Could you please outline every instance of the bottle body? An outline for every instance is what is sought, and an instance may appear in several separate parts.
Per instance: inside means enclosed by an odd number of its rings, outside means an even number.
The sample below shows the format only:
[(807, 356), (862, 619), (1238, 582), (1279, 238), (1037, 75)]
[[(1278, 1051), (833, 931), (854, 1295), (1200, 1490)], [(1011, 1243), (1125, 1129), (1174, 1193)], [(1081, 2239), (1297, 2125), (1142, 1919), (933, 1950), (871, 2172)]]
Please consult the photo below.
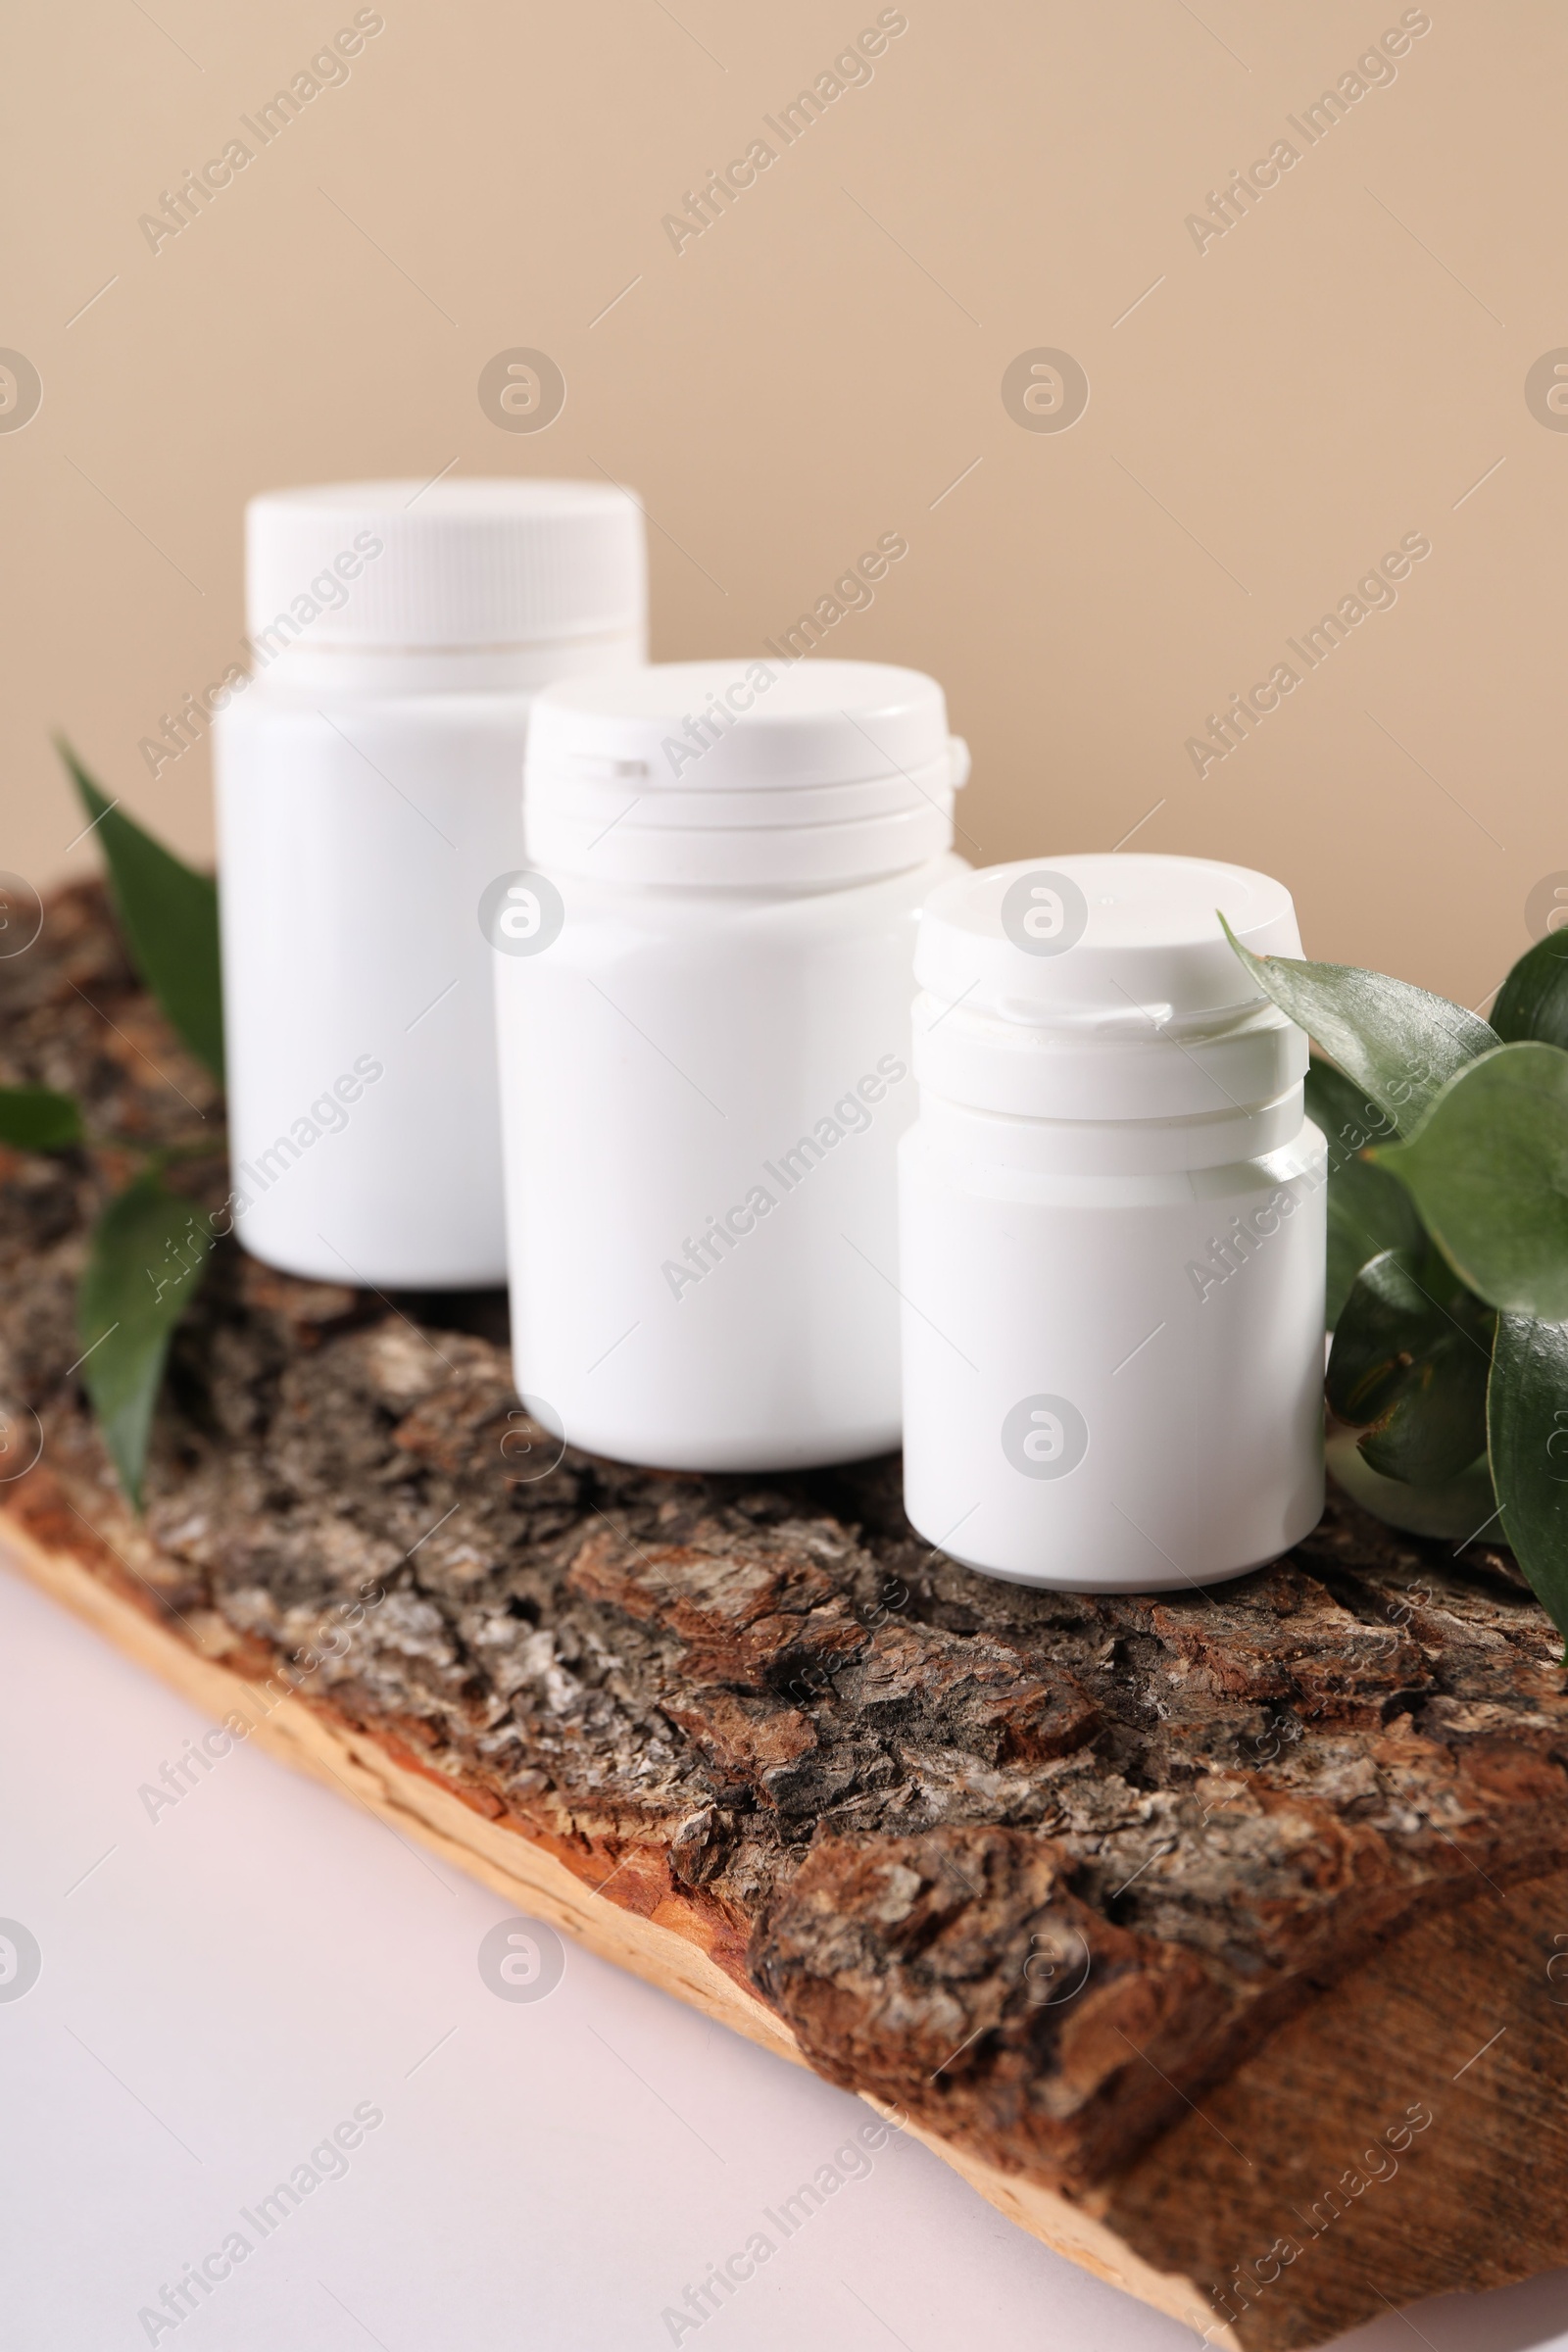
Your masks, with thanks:
[(674, 1469), (761, 1471), (856, 1458), (897, 1446), (901, 1422), (895, 1221), (897, 1142), (913, 1115), (908, 975), (918, 912), (930, 889), (962, 867), (943, 854), (905, 873), (819, 891), (649, 887), (556, 873), (564, 919), (546, 953), (495, 956), (505, 1122), (514, 1360), (519, 1391), (553, 1408), (571, 1443), (619, 1458)]
[(241, 676), (213, 724), (234, 1229), (249, 1251), (292, 1274), (388, 1289), (480, 1288), (505, 1279), (504, 1214), (489, 956), (478, 914), (484, 891), (521, 860), (517, 793), (532, 701), (549, 683), (640, 661), (645, 648), (646, 569), (641, 508), (612, 483), (450, 475), (331, 483), (262, 493), (246, 509), (246, 607), (253, 674)]
[(921, 1536), (992, 1576), (1078, 1592), (1203, 1587), (1273, 1558), (1311, 1530), (1323, 1508), (1322, 1390), (1326, 1148), (1316, 1128), (1299, 1120), (1299, 1087), (1262, 1121), (1263, 1140), (1283, 1132), (1289, 1140), (1223, 1165), (1185, 1165), (1178, 1121), (1152, 1122), (1143, 1138), (1127, 1123), (1104, 1157), (1052, 1121), (1005, 1117), (927, 1097), (900, 1154), (906, 1510)]
[(490, 954), (475, 909), (494, 876), (522, 863), (518, 789), (530, 698), (525, 692), (355, 695), (327, 687), (295, 691), (264, 676), (221, 713), (214, 729), (228, 1091), (236, 1231), (252, 1254), (297, 1275), (388, 1288), (463, 1288), (505, 1280), (504, 1211)]

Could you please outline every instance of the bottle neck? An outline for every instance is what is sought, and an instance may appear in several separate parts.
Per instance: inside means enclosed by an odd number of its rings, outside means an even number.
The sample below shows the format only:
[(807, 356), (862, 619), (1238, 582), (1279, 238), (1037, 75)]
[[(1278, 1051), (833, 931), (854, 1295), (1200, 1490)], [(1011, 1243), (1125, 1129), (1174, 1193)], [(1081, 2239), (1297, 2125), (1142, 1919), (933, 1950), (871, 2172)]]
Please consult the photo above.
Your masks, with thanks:
[[(882, 905), (900, 919), (916, 909), (926, 894), (962, 867), (952, 849), (891, 870), (823, 880), (670, 881), (642, 878), (613, 879), (536, 859), (529, 844), (525, 852), (542, 872), (562, 883), (573, 908), (582, 912), (615, 910), (619, 915), (636, 921), (636, 909), (665, 909), (678, 920), (677, 911), (733, 906), (778, 906), (859, 898)], [(879, 893), (888, 893), (885, 903), (875, 901)]]
[(1271, 1102), (1185, 1115), (1104, 1119), (1054, 1119), (978, 1108), (946, 1097), (927, 1082), (920, 1084), (920, 1128), (923, 1139), (954, 1164), (1037, 1175), (1130, 1177), (1198, 1172), (1261, 1158), (1298, 1140), (1304, 1125), (1303, 1088), (1298, 1082)]
[(953, 1102), (1036, 1122), (1082, 1124), (1248, 1119), (1280, 1101), (1304, 1078), (1309, 1058), (1306, 1035), (1264, 998), (1173, 1018), (1168, 1006), (1126, 1004), (1058, 1017), (1049, 1026), (1011, 1016), (972, 986), (944, 1002), (926, 989), (913, 1004), (913, 1067), (918, 1083)]
[(412, 696), (468, 693), (537, 692), (559, 679), (639, 665), (646, 661), (646, 638), (640, 629), (623, 629), (538, 644), (474, 647), (412, 647), (353, 646), (312, 640), (307, 628), (290, 640), (275, 625), (251, 639), (254, 676), (266, 675), (290, 692)]

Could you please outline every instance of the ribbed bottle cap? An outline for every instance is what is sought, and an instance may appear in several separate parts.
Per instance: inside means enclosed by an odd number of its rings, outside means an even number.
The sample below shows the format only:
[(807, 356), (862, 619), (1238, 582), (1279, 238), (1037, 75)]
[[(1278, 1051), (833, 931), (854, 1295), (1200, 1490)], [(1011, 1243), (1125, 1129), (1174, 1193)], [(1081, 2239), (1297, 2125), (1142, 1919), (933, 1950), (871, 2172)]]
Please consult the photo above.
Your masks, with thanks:
[(1300, 941), (1292, 899), (1282, 884), (1249, 869), (1203, 859), (1111, 853), (1044, 858), (964, 874), (940, 887), (925, 904), (916, 946), (915, 1072), (940, 1094), (975, 1107), (1045, 1118), (1106, 1120), (1199, 1116), (1271, 1102), (1298, 1082), (1307, 1064), (1306, 1038), (1261, 994), (1223, 935), (1220, 910), (1244, 945), (1259, 955), (1300, 956)]
[(546, 479), (450, 477), (424, 487), (415, 479), (340, 483), (265, 493), (247, 507), (247, 613), (253, 639), (284, 616), (308, 630), (311, 648), (424, 651), (540, 646), (627, 633), (640, 638), (647, 600), (643, 514), (636, 501), (610, 484)]
[(803, 660), (791, 664), (758, 659), (668, 664), (561, 682), (542, 693), (532, 709), (525, 772), (524, 816), (529, 856), (541, 864), (614, 882), (808, 886), (903, 871), (952, 848), (953, 796), (968, 774), (967, 749), (949, 734), (943, 689), (923, 673), (884, 664)]

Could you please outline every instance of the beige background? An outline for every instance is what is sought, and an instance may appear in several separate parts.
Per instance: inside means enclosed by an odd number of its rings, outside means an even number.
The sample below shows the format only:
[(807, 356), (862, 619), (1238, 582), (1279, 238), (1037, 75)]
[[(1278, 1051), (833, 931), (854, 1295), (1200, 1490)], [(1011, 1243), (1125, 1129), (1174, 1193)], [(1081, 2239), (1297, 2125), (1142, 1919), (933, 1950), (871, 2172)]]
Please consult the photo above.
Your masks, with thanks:
[[(151, 778), (137, 742), (235, 657), (242, 500), (265, 485), (376, 473), (607, 472), (641, 489), (651, 513), (656, 657), (731, 654), (787, 625), (886, 530), (911, 550), (829, 650), (929, 667), (976, 755), (961, 820), (977, 859), (1117, 845), (1225, 856), (1277, 872), (1298, 894), (1309, 953), (1370, 962), (1482, 1003), (1526, 942), (1530, 891), (1568, 862), (1563, 808), (1563, 588), (1568, 440), (1526, 408), (1526, 370), (1567, 339), (1568, 24), (1545, 0), (1433, 0), (1430, 30), (1234, 229), (1198, 252), (1185, 217), (1279, 137), (1403, 12), (1389, 0), (907, 1), (907, 31), (708, 232), (675, 253), (661, 221), (878, 16), (867, 0), (804, 0), (787, 10), (704, 0), (582, 0), (554, 7), (385, 0), (383, 31), (182, 233), (152, 253), (137, 221), (355, 16), (344, 1), (93, 0), (13, 16), (3, 142), (12, 262), (0, 335), (38, 368), (44, 401), (25, 429), (0, 434), (8, 696), (0, 862), (42, 883), (92, 858), (47, 741), (63, 725), (113, 793), (190, 855), (212, 852), (206, 745)], [(1184, 742), (1411, 530), (1434, 552), (1242, 748), (1199, 779)], [(484, 363), (510, 346), (543, 348), (565, 372), (565, 411), (536, 436), (498, 430), (475, 394)], [(1070, 431), (1024, 431), (1000, 397), (1007, 363), (1041, 345), (1072, 353), (1093, 390)]]

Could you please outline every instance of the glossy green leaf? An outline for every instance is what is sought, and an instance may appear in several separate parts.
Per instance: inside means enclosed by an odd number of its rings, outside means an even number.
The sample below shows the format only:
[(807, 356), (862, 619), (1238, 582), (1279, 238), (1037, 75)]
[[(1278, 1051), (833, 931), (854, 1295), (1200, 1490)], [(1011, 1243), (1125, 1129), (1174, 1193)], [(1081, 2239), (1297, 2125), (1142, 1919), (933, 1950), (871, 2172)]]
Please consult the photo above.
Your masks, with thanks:
[(1402, 1133), (1406, 1134), (1453, 1072), (1500, 1042), (1490, 1025), (1461, 1006), (1410, 984), (1361, 968), (1256, 956), (1242, 946), (1222, 914), (1218, 915), (1228, 941), (1258, 985)]
[(1568, 1050), (1568, 932), (1550, 932), (1518, 960), (1502, 984), (1493, 1007), (1490, 1024), (1503, 1042), (1537, 1040)]
[(1330, 1170), (1327, 1198), (1327, 1255), (1326, 1325), (1333, 1330), (1361, 1267), (1386, 1249), (1406, 1249), (1419, 1254), (1424, 1245), (1423, 1230), (1411, 1197), (1395, 1178), (1360, 1155), (1365, 1145), (1393, 1134), (1392, 1122), (1332, 1065), (1314, 1056), (1305, 1081), (1306, 1111), (1327, 1139)]
[(34, 1152), (55, 1152), (84, 1140), (79, 1107), (74, 1098), (42, 1086), (0, 1087), (0, 1143)]
[(1568, 1318), (1568, 1053), (1554, 1046), (1527, 1040), (1498, 1047), (1452, 1078), (1408, 1140), (1374, 1148), (1372, 1157), (1406, 1185), (1431, 1235), (1466, 1284), (1495, 1307), (1551, 1321)]
[(1331, 1476), (1356, 1502), (1389, 1525), (1429, 1538), (1447, 1539), (1450, 1548), (1482, 1535), (1500, 1542), (1496, 1501), (1485, 1453), (1458, 1475), (1432, 1485), (1417, 1486), (1380, 1476), (1362, 1457), (1354, 1431), (1333, 1428), (1326, 1437), (1325, 1463)]
[(1568, 1328), (1560, 1321), (1546, 1322), (1505, 1313), (1499, 1317), (1488, 1405), (1492, 1464), (1505, 1537), (1531, 1586), (1558, 1628), (1568, 1636)]
[(197, 1057), (221, 1081), (223, 1054), (217, 888), (213, 879), (186, 865), (107, 799), (64, 742), (58, 746), (88, 814), (107, 862), (115, 904), (133, 961), (172, 1026)]
[(1468, 1468), (1487, 1444), (1486, 1399), (1494, 1318), (1456, 1285), (1445, 1266), (1391, 1249), (1361, 1268), (1336, 1329), (1325, 1384), (1329, 1405), (1338, 1419), (1361, 1431), (1360, 1453), (1384, 1477), (1425, 1487), (1455, 1478)]
[(212, 1244), (211, 1224), (190, 1200), (170, 1191), (158, 1169), (149, 1167), (107, 1206), (95, 1229), (78, 1295), (78, 1327), (84, 1350), (83, 1376), (100, 1428), (125, 1493), (138, 1507), (152, 1418), (172, 1330), (196, 1294)]

